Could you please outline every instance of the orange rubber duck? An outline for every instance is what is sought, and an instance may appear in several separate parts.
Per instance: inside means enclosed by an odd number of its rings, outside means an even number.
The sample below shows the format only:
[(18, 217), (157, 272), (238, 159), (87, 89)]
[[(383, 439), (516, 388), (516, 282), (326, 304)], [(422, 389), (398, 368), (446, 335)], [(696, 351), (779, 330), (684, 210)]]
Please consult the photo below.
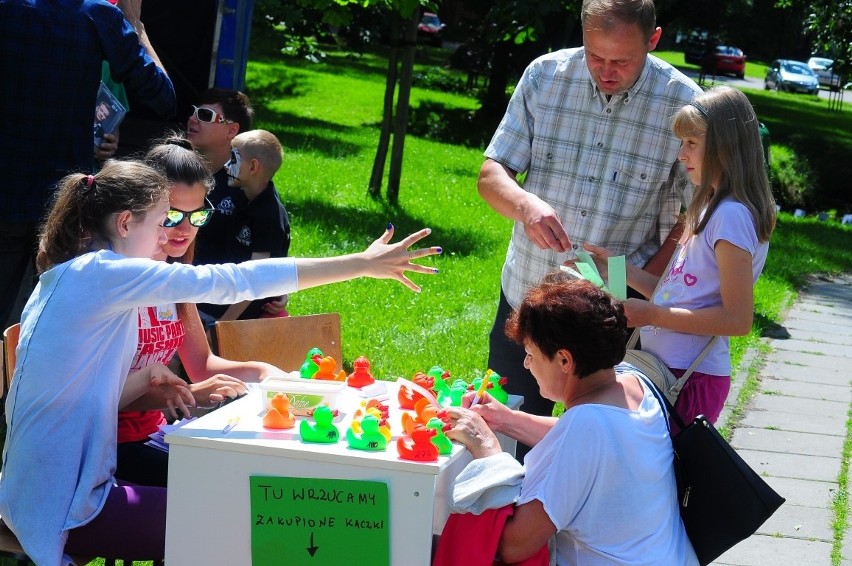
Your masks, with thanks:
[(336, 367), (336, 362), (333, 357), (330, 356), (320, 357), (314, 358), (316, 363), (317, 363), (318, 369), (313, 375), (313, 379), (333, 381), (345, 381), (346, 375), (342, 368), (337, 374), (333, 373)]
[[(400, 385), (398, 392), (398, 401), (402, 409), (410, 410), (414, 408), (416, 402), (424, 398), (422, 394), (404, 385)], [(411, 379), (412, 382), (426, 389), (434, 394), (435, 377), (418, 371)]]
[(375, 382), (375, 378), (371, 375), (370, 370), (371, 365), (368, 359), (364, 356), (359, 356), (353, 363), (353, 373), (350, 374), (347, 379), (347, 383), (350, 387), (361, 388)]
[(438, 410), (428, 399), (422, 398), (414, 405), (415, 417), (408, 413), (402, 413), (401, 422), (403, 429), (407, 434), (411, 435), (413, 430), (418, 426), (426, 426), (431, 418), (438, 418)]
[(295, 426), (295, 417), (289, 409), (290, 403), (289, 399), (285, 393), (276, 393), (270, 400), (270, 407), (263, 419), (263, 426), (272, 429), (289, 429)]

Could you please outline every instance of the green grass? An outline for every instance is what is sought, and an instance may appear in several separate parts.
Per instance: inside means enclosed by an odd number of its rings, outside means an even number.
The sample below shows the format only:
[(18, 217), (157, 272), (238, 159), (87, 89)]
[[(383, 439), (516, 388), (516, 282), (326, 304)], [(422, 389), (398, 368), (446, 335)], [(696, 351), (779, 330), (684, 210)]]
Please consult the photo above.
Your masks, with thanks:
[(849, 502), (848, 481), (849, 461), (852, 456), (852, 411), (848, 411), (847, 415), (846, 428), (846, 436), (843, 447), (843, 452), (841, 458), (841, 468), (838, 475), (838, 489), (834, 495), (832, 503), (834, 514), (832, 525), (834, 540), (831, 556), (833, 566), (840, 566), (842, 559), (842, 544), (845, 532), (848, 526)]

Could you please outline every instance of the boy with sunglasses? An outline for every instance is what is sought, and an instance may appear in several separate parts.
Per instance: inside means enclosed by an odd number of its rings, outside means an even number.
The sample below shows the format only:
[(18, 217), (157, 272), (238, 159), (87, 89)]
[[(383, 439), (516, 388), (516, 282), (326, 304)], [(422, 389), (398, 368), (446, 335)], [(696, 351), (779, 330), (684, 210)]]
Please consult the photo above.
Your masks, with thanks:
[(196, 242), (195, 265), (222, 263), (222, 250), (226, 249), (228, 236), (231, 232), (234, 212), (238, 205), (245, 203), (245, 197), (240, 189), (229, 186), (225, 164), (229, 160), (232, 140), (240, 133), (251, 130), (253, 111), (247, 96), (239, 91), (217, 88), (211, 88), (202, 93), (187, 122), (187, 138), (206, 161), (214, 179), (214, 187), (208, 198), (216, 211), (204, 230), (199, 231)]
[[(229, 186), (242, 191), (245, 201), (236, 206), (224, 244), (219, 254), (219, 262), (238, 263), (243, 261), (287, 256), (290, 244), (290, 228), (288, 215), (272, 180), (282, 161), (282, 149), (279, 141), (273, 134), (265, 130), (252, 130), (236, 135), (231, 144), (230, 158), (226, 165)], [(270, 300), (286, 304), (286, 296), (237, 303), (232, 305), (199, 304), (198, 308), (205, 323), (210, 324), (216, 320), (252, 319), (271, 316), (265, 306)], [(281, 316), (287, 316), (286, 310), (273, 308)]]

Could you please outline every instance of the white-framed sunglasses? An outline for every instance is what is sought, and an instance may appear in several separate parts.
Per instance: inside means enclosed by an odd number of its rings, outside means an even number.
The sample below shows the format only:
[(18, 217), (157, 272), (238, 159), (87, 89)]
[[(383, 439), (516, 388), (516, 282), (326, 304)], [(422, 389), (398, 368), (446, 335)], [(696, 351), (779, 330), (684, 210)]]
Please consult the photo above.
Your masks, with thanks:
[(193, 116), (201, 122), (208, 123), (217, 123), (221, 124), (230, 123), (234, 121), (226, 119), (224, 115), (220, 114), (214, 110), (209, 108), (192, 105), (193, 109)]

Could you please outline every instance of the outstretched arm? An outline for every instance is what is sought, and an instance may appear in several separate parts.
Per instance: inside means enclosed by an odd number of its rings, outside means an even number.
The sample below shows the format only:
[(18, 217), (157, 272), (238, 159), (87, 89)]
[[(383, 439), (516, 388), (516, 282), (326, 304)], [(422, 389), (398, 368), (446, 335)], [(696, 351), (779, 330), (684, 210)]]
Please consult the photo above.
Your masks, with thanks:
[(388, 229), (363, 252), (328, 258), (298, 258), (294, 260), (297, 268), (299, 289), (304, 289), (361, 277), (370, 277), (378, 279), (396, 279), (417, 293), (421, 289), (406, 276), (407, 271), (428, 274), (436, 274), (438, 269), (413, 263), (414, 260), (441, 253), (442, 249), (438, 247), (422, 248), (408, 251), (410, 247), (430, 234), (431, 230), (427, 228), (414, 233), (394, 244), (389, 244), (394, 232), (393, 225), (388, 225)]

